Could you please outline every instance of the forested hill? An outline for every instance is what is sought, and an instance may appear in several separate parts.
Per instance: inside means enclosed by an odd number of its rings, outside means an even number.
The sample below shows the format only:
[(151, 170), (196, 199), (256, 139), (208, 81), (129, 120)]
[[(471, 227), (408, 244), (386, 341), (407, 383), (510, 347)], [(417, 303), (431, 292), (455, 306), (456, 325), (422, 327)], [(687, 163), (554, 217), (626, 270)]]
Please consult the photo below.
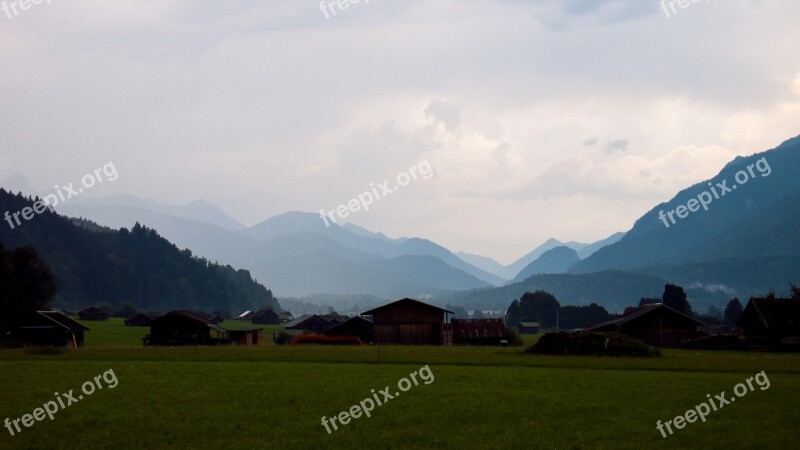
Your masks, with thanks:
[(109, 230), (104, 228), (79, 226), (71, 220), (46, 210), (27, 221), (19, 214), (20, 225), (4, 213), (12, 214), (34, 205), (34, 200), (10, 193), (0, 188), (0, 213), (5, 216), (0, 228), (0, 243), (10, 250), (23, 245), (36, 247), (55, 275), (58, 291), (54, 306), (76, 308), (106, 302), (117, 308), (122, 302), (129, 302), (144, 310), (192, 309), (206, 311), (227, 311), (232, 313), (272, 306), (278, 312), (279, 306), (271, 291), (254, 281), (248, 271), (212, 263), (205, 259), (194, 257), (190, 250), (180, 250), (173, 244), (158, 235), (156, 231), (136, 224), (132, 229)]

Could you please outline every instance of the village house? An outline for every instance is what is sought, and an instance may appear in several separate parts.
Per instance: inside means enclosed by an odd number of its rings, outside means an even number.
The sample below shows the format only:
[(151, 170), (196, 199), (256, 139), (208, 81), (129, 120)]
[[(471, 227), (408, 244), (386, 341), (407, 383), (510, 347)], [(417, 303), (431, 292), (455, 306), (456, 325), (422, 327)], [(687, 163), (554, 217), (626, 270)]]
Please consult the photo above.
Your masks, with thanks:
[(800, 350), (800, 299), (766, 298), (751, 298), (738, 320), (737, 325), (743, 332), (746, 341), (750, 348), (761, 348), (773, 350)]
[(609, 332), (618, 332), (658, 347), (680, 347), (683, 342), (700, 336), (698, 329), (703, 323), (662, 303), (645, 305), (635, 308), (627, 315), (621, 318), (586, 328), (585, 331)]
[(263, 328), (253, 328), (251, 329), (246, 329), (228, 330), (229, 338), (229, 345), (259, 345), (263, 343)]
[(374, 339), (376, 343), (385, 344), (418, 345), (451, 345), (453, 341), (453, 331), (449, 318), (454, 312), (410, 298), (406, 298), (363, 312), (361, 316), (371, 316), (374, 329)]
[(520, 334), (538, 334), (541, 327), (540, 322), (519, 322), (517, 328)]
[(102, 321), (108, 319), (108, 314), (105, 312), (95, 307), (90, 307), (79, 311), (78, 314), (80, 320), (89, 321)]
[(125, 327), (126, 326), (143, 327), (151, 325), (153, 319), (147, 315), (143, 313), (138, 313), (133, 316), (129, 318), (124, 320)]
[(170, 345), (174, 346), (191, 345), (226, 345), (229, 341), (228, 331), (198, 315), (187, 311), (172, 311), (153, 320), (150, 325), (151, 331), (143, 340), (145, 346), (158, 345)]
[(330, 336), (353, 336), (358, 337), (361, 342), (366, 343), (371, 343), (374, 339), (374, 330), (372, 321), (362, 316), (355, 316), (343, 322), (334, 325), (322, 332), (323, 335)]
[(24, 347), (43, 346), (66, 347), (76, 348), (84, 346), (84, 332), (90, 329), (58, 311), (39, 311), (26, 316), (21, 325), (17, 327), (8, 334), (9, 342), (12, 347)]
[(280, 323), (280, 316), (271, 309), (261, 309), (251, 315), (251, 320), (253, 324), (268, 325), (276, 325)]

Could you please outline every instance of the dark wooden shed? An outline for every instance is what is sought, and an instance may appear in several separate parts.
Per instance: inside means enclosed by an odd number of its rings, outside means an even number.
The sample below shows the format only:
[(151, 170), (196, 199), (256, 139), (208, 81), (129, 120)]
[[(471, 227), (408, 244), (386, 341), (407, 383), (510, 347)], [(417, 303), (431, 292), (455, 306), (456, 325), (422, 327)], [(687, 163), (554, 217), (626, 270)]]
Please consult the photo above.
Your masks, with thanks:
[(126, 326), (143, 327), (151, 325), (153, 319), (143, 313), (138, 313), (130, 318), (124, 320), (125, 327)]
[(280, 316), (275, 312), (271, 309), (261, 309), (251, 315), (251, 319), (253, 324), (269, 325), (276, 325), (280, 323)]
[(517, 327), (520, 334), (538, 334), (541, 327), (540, 322), (520, 322)]
[(9, 339), (11, 347), (51, 346), (76, 348), (84, 346), (84, 332), (89, 330), (89, 328), (57, 311), (40, 311), (29, 314), (21, 321), (21, 325), (12, 330), (9, 334)]
[(418, 345), (443, 345), (452, 343), (452, 328), (450, 324), (448, 315), (454, 312), (410, 298), (405, 298), (364, 312), (363, 316), (372, 316), (375, 342), (383, 344)]
[(327, 321), (326, 321), (317, 315), (305, 315), (291, 321), (284, 326), (284, 330), (305, 331), (314, 332), (318, 333), (326, 329), (330, 326)]
[(143, 339), (145, 345), (163, 345), (167, 346), (200, 345), (223, 345), (228, 343), (229, 339), (228, 331), (198, 315), (187, 311), (172, 311), (153, 320), (150, 326), (152, 332)]
[(323, 335), (330, 336), (353, 336), (358, 337), (361, 342), (366, 343), (371, 343), (374, 339), (374, 330), (372, 321), (367, 318), (360, 316), (355, 316), (343, 322), (334, 325), (322, 332)]
[(696, 338), (701, 335), (698, 329), (703, 323), (691, 317), (661, 303), (645, 305), (635, 308), (627, 315), (621, 318), (586, 328), (585, 331), (596, 331), (600, 332), (609, 331), (618, 332), (658, 347), (680, 347), (683, 342)]
[(91, 321), (99, 321), (108, 319), (108, 314), (105, 312), (95, 307), (90, 307), (79, 311), (78, 313), (80, 320)]
[(751, 298), (742, 313), (736, 325), (741, 328), (748, 344), (752, 348), (761, 348), (775, 350), (800, 350), (800, 299), (768, 298)]
[(231, 345), (250, 346), (263, 344), (263, 328), (254, 328), (252, 329), (246, 329), (228, 330), (230, 346)]

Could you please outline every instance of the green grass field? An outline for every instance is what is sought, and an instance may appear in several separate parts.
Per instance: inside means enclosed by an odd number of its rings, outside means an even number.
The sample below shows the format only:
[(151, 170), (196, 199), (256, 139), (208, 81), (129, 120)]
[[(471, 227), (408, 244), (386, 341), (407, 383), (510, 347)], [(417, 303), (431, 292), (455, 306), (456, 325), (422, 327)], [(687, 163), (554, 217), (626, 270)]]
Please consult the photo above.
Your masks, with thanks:
[[(97, 392), (14, 436), (3, 427), (0, 448), (41, 449), (148, 448), (152, 449), (259, 448), (306, 449), (331, 448), (497, 448), (501, 449), (644, 448), (725, 448), (782, 449), (799, 448), (800, 355), (666, 350), (662, 358), (640, 359), (535, 356), (521, 353), (523, 348), (415, 347), (356, 347), (282, 346), (190, 348), (144, 348), (137, 344), (138, 334), (112, 321), (90, 324), (86, 348), (55, 353), (18, 350), (0, 351), (0, 420), (18, 418), (54, 398), (53, 393), (74, 389), (77, 397), (82, 383), (112, 368), (119, 384)], [(656, 420), (669, 420), (724, 389), (730, 397), (734, 385), (763, 370), (769, 375), (770, 389), (751, 392), (737, 401), (664, 439), (655, 428)], [(398, 380), (428, 364), (436, 380), (428, 385), (421, 383), (373, 411), (370, 419), (362, 416), (328, 435), (319, 420), (336, 415), (388, 385), (396, 393)], [(525, 336), (528, 343), (537, 337)]]

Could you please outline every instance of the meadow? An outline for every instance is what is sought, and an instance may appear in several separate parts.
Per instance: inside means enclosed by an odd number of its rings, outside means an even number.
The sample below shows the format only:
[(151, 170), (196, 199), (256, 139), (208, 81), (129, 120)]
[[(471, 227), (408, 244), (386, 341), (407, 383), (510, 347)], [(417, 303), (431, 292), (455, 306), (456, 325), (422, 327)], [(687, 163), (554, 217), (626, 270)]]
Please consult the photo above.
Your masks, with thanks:
[[(799, 448), (800, 355), (782, 354), (663, 350), (663, 357), (646, 359), (536, 356), (522, 353), (523, 347), (412, 347), (390, 346), (341, 347), (297, 346), (143, 348), (138, 340), (147, 328), (126, 329), (113, 321), (89, 323), (85, 349), (57, 351), (0, 350), (0, 420), (19, 418), (52, 399), (54, 392), (79, 391), (82, 383), (112, 368), (118, 379), (118, 386), (101, 390), (14, 436), (3, 427), (0, 449), (139, 449), (272, 448), (295, 449), (342, 448), (415, 449), (438, 448), (566, 449), (595, 448), (743, 448), (776, 449)], [(669, 420), (723, 390), (732, 395), (733, 386), (763, 370), (769, 376), (770, 388), (752, 392), (729, 405), (663, 439), (656, 429), (656, 420)], [(435, 379), (429, 384), (420, 383), (398, 397), (328, 434), (321, 424), (321, 416), (335, 416), (387, 386), (396, 393), (398, 381), (427, 364)], [(524, 336), (529, 345), (537, 336)]]

